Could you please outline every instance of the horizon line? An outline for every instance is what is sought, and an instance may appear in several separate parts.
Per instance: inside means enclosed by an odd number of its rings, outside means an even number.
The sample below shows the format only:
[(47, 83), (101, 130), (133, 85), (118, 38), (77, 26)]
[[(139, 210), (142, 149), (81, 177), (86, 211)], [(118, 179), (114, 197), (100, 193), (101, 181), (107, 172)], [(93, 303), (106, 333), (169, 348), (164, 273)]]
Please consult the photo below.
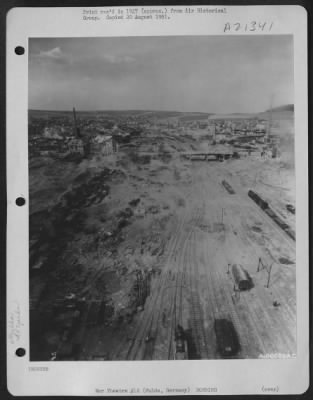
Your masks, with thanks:
[[(195, 111), (185, 111), (169, 110), (147, 109), (105, 109), (83, 110), (77, 110), (75, 106), (71, 109), (64, 109), (60, 110), (46, 109), (28, 108), (28, 111), (51, 112), (72, 112), (74, 107), (77, 113), (81, 113), (84, 112), (88, 113), (99, 112), (159, 112), (170, 113), (168, 112), (184, 114), (185, 113), (216, 115), (221, 114), (221, 115), (256, 114), (264, 113), (270, 111), (270, 109), (259, 111), (251, 112), (253, 111), (239, 112), (217, 112)], [(274, 110), (278, 108), (290, 106), (294, 106), (294, 103), (290, 103), (281, 105), (271, 108)]]

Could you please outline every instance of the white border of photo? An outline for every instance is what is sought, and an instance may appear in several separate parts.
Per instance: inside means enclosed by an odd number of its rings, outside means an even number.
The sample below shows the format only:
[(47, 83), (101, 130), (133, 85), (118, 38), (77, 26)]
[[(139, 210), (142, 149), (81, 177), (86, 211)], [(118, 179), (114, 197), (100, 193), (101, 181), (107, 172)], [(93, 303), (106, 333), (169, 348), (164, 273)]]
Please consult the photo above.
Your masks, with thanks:
[[(169, 19), (127, 20), (82, 20), (83, 8), (13, 8), (7, 15), (7, 187), (8, 210), (7, 231), (7, 360), (8, 390), (14, 395), (144, 395), (277, 394), (300, 394), (307, 390), (309, 383), (309, 292), (308, 265), (308, 154), (307, 53), (307, 14), (305, 9), (299, 6), (231, 6), (222, 8), (227, 12), (197, 13), (178, 13)], [(248, 35), (294, 35), (295, 124), (296, 192), (297, 338), (297, 356), (293, 358), (243, 360), (129, 361), (29, 362), (29, 302), (28, 203), (28, 42), (29, 38), (143, 36), (192, 35)], [(233, 29), (235, 23), (239, 22), (243, 28), (252, 21), (273, 23), (271, 31), (262, 30), (250, 31)], [(19, 208), (14, 201), (20, 196), (25, 198), (27, 204)], [(25, 54), (21, 56), (15, 55), (15, 46), (24, 46)], [(23, 348), (27, 351), (24, 357), (17, 357), (16, 348)], [(232, 27), (224, 32), (226, 22)], [(153, 9), (162, 7), (143, 7)], [(187, 7), (175, 6), (183, 9)]]

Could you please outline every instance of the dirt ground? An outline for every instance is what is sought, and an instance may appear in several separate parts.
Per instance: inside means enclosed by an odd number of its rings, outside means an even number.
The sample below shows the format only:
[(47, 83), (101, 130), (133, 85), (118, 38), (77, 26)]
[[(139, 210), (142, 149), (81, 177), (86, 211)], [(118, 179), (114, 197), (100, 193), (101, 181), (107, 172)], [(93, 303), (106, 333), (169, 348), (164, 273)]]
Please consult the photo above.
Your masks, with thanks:
[[(108, 185), (104, 197), (93, 196), (93, 187), (87, 201), (81, 200), (73, 216), (79, 218), (79, 225), (71, 225), (56, 232), (53, 240), (58, 251), (49, 256), (48, 266), (43, 275), (38, 274), (31, 277), (30, 296), (37, 318), (43, 322), (55, 301), (71, 293), (84, 302), (79, 321), (68, 337), (64, 339), (64, 325), (56, 329), (56, 324), (43, 324), (44, 328), (33, 334), (33, 359), (49, 359), (51, 352), (64, 352), (68, 344), (79, 343), (78, 359), (137, 360), (175, 359), (175, 329), (179, 323), (188, 335), (188, 357), (195, 359), (214, 359), (222, 357), (217, 348), (214, 320), (226, 319), (232, 322), (238, 336), (240, 348), (234, 358), (255, 358), (279, 355), (292, 356), (296, 355), (296, 306), (295, 243), (248, 196), (248, 190), (252, 189), (269, 201), (275, 211), (295, 230), (295, 216), (286, 210), (286, 204), (295, 204), (295, 185), (292, 165), (285, 163), (283, 158), (268, 160), (255, 155), (221, 162), (190, 161), (181, 158), (179, 152), (203, 148), (203, 143), (186, 137), (184, 141), (173, 137), (156, 144), (157, 151), (142, 145), (140, 149), (149, 158), (139, 158), (126, 149), (111, 157), (84, 161), (78, 165), (68, 163), (62, 180), (41, 177), (48, 170), (41, 168), (30, 176), (34, 201), (31, 209), (38, 211), (49, 197), (52, 204), (67, 190), (69, 181), (78, 187), (74, 195), (80, 197), (80, 185), (107, 168), (115, 172), (100, 176), (95, 185)], [(238, 292), (231, 269), (232, 264), (240, 264), (254, 282), (250, 290)], [(145, 291), (138, 297), (138, 278), (144, 283)], [(259, 261), (268, 268), (272, 266), (269, 283), (266, 267), (258, 271)], [(225, 179), (235, 192), (231, 195), (221, 183)], [(51, 189), (55, 186), (55, 194), (51, 196)]]

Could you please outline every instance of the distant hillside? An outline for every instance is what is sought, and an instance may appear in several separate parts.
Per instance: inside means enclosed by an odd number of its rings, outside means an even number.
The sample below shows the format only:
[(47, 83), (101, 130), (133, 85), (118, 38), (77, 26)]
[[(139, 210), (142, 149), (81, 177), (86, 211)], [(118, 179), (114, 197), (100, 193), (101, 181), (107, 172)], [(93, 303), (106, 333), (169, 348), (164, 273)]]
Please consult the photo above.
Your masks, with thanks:
[[(209, 119), (213, 120), (222, 119), (228, 119), (232, 120), (239, 119), (252, 119), (256, 118), (263, 119), (267, 120), (269, 117), (271, 109), (258, 113), (240, 113), (218, 114), (209, 114)], [(281, 120), (288, 119), (292, 119), (294, 111), (294, 104), (288, 104), (272, 108), (272, 118), (276, 120), (283, 119)]]
[[(270, 109), (259, 113), (237, 113), (219, 114), (200, 112), (187, 112), (171, 111), (149, 110), (98, 110), (92, 111), (76, 110), (77, 115), (82, 117), (86, 116), (90, 117), (93, 115), (97, 117), (123, 116), (124, 117), (143, 116), (161, 119), (168, 119), (177, 118), (183, 122), (198, 120), (204, 120), (209, 119), (213, 120), (220, 119), (251, 119), (255, 118), (264, 119), (268, 119), (270, 114)], [(294, 108), (293, 103), (272, 108), (272, 117), (275, 119), (288, 119), (293, 118)], [(29, 112), (31, 116), (43, 118), (67, 116), (72, 115), (72, 110), (65, 111), (43, 110), (31, 110), (30, 108)]]
[(271, 110), (270, 109), (261, 113), (258, 114), (258, 118), (266, 120), (268, 120), (272, 115), (272, 119), (278, 121), (293, 121), (294, 117), (294, 106), (293, 104), (289, 104), (287, 105), (283, 105), (278, 107), (274, 107), (271, 112)]
[[(201, 112), (188, 112), (153, 110), (103, 110), (87, 111), (76, 109), (76, 114), (80, 116), (103, 116), (107, 117), (114, 116), (132, 117), (137, 116), (143, 116), (161, 119), (177, 118), (183, 121), (189, 121), (202, 119), (206, 119), (210, 114)], [(46, 117), (46, 118), (55, 116), (57, 117), (64, 116), (68, 116), (72, 114), (72, 110), (59, 111), (51, 110), (39, 110), (29, 109), (29, 114), (32, 116), (42, 117)]]
[(180, 120), (183, 122), (198, 120), (202, 120), (202, 119), (206, 120), (211, 114), (207, 113), (181, 113)]
[(259, 114), (251, 113), (234, 113), (232, 114), (216, 114), (210, 115), (209, 119), (211, 120), (226, 119), (232, 120), (239, 119), (252, 119), (257, 117), (258, 115)]
[[(281, 112), (285, 111), (294, 112), (294, 104), (286, 104), (288, 105), (277, 106), (279, 107), (274, 107), (272, 108), (272, 112)], [(269, 109), (264, 112), (270, 112), (270, 109)]]

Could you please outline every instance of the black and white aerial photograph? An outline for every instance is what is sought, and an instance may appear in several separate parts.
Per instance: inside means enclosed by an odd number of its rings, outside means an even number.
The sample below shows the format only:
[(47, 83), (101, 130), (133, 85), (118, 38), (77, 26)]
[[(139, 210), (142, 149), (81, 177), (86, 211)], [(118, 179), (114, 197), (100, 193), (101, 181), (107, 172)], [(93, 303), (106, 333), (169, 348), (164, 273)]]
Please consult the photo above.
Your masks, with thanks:
[(283, 359), (296, 357), (296, 205), (294, 103), (294, 64), (293, 35), (261, 35), (29, 38), (28, 86), (29, 269), (30, 361), (117, 361), (164, 360)]

